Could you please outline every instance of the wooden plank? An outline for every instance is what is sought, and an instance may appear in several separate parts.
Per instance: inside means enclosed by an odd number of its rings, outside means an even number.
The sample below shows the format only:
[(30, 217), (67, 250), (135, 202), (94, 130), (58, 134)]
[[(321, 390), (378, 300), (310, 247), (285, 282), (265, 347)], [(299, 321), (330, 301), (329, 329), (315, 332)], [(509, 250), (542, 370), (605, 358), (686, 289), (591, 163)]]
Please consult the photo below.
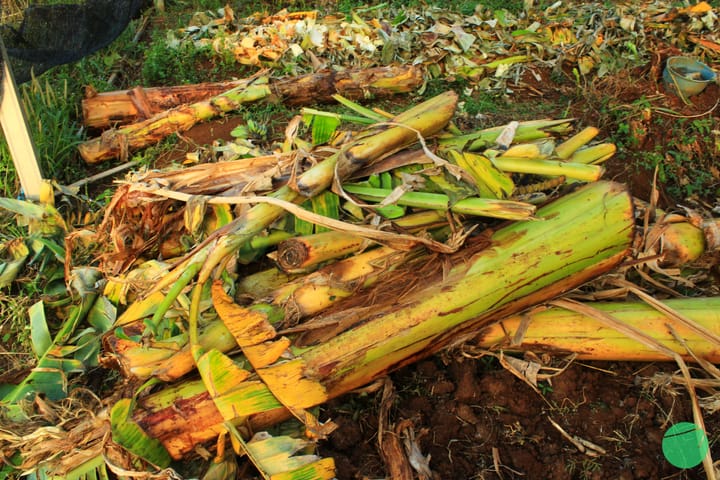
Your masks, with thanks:
[(0, 101), (0, 121), (9, 149), (12, 159), (20, 180), (23, 192), (26, 198), (34, 200), (39, 200), (42, 181), (42, 176), (37, 159), (37, 153), (30, 134), (24, 110), (19, 97), (17, 87), (9, 63), (5, 48), (0, 38), (0, 47), (3, 62), (2, 89), (2, 97)]

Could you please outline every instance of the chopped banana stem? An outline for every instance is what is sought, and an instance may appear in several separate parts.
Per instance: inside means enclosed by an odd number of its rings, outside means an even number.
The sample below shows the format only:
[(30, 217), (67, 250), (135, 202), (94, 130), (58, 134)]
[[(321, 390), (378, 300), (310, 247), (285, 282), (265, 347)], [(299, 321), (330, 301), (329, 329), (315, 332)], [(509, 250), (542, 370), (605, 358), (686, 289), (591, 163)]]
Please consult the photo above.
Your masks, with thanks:
[(562, 143), (555, 148), (555, 156), (563, 160), (569, 159), (571, 155), (581, 147), (588, 143), (600, 133), (599, 129), (595, 127), (587, 127)]
[(549, 176), (564, 176), (568, 179), (573, 179), (590, 182), (599, 180), (604, 172), (603, 166), (579, 164), (560, 161), (522, 158), (516, 158), (501, 156), (492, 159), (493, 164), (502, 171), (516, 173), (533, 174)]

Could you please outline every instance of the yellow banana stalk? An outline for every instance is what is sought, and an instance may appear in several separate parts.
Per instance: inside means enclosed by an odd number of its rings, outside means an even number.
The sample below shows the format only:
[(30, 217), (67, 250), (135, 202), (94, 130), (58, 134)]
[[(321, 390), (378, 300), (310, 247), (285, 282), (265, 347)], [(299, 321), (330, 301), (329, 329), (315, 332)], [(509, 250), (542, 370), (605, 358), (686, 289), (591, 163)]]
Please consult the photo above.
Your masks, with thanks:
[(555, 156), (562, 160), (567, 160), (577, 150), (588, 143), (600, 133), (599, 129), (591, 126), (584, 129), (568, 139), (564, 142), (556, 146), (555, 151)]
[[(560, 353), (576, 353), (580, 359), (623, 361), (668, 361), (666, 355), (588, 316), (558, 307), (537, 308), (525, 314), (509, 317), (489, 326), (481, 331), (476, 338), (478, 345), (490, 349), (501, 349), (505, 351), (524, 351)], [(713, 363), (720, 362), (720, 348), (686, 327), (676, 323), (664, 313), (643, 302), (589, 302), (587, 306), (612, 316), (619, 321), (647, 334), (661, 344), (690, 360), (689, 350), (699, 357)], [(706, 298), (688, 298), (664, 300), (664, 304), (703, 327), (720, 335), (720, 297)], [(673, 335), (667, 325), (671, 325), (679, 337)]]
[(290, 273), (300, 272), (326, 261), (342, 257), (359, 250), (366, 245), (365, 239), (342, 232), (329, 231), (302, 237), (296, 237), (285, 240), (279, 244), (276, 254), (271, 257), (283, 271)]
[[(396, 204), (419, 208), (439, 210), (443, 211), (449, 210), (455, 213), (513, 220), (526, 220), (532, 218), (536, 207), (527, 203), (516, 201), (475, 197), (462, 199), (452, 204), (447, 195), (423, 192), (407, 192), (395, 200)], [(344, 189), (348, 192), (357, 195), (360, 199), (375, 201), (382, 201), (392, 193), (390, 190), (368, 187), (360, 185), (344, 185)]]
[[(555, 120), (536, 120), (519, 122), (517, 129), (513, 138), (513, 142), (518, 143), (529, 142), (546, 138), (557, 135), (565, 135), (572, 131), (572, 125), (573, 119), (559, 119)], [(505, 126), (498, 126), (463, 135), (444, 135), (439, 139), (440, 151), (451, 148), (461, 151), (465, 150), (474, 151), (484, 150), (492, 146), (498, 137), (504, 130)]]
[(689, 263), (697, 259), (706, 252), (706, 240), (704, 231), (700, 228), (686, 221), (685, 222), (667, 223), (657, 225), (648, 232), (647, 244), (653, 246), (657, 245), (660, 256), (658, 260), (661, 267), (678, 267)]
[(268, 294), (272, 291), (286, 284), (299, 277), (297, 274), (291, 275), (284, 272), (275, 267), (247, 275), (239, 279), (236, 283), (237, 295), (246, 296), (252, 298), (261, 298)]
[(594, 165), (602, 163), (613, 157), (618, 149), (614, 143), (603, 143), (595, 145), (578, 149), (570, 156), (568, 160), (573, 163), (592, 164)]
[(564, 176), (568, 179), (574, 179), (589, 182), (598, 181), (604, 173), (604, 167), (597, 165), (589, 165), (553, 160), (530, 159), (524, 158), (516, 158), (504, 156), (500, 156), (492, 159), (493, 164), (499, 169), (506, 172), (543, 175), (548, 176)]
[(521, 143), (523, 144), (513, 145), (503, 152), (502, 155), (504, 156), (520, 158), (539, 158), (541, 159), (547, 157), (540, 147), (540, 144), (536, 143)]

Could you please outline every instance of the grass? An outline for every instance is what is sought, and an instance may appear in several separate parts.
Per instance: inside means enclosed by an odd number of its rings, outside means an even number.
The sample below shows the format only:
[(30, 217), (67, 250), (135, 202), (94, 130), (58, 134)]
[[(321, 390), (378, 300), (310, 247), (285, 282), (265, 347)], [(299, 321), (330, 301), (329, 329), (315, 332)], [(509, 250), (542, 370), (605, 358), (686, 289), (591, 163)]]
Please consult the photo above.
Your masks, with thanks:
[(209, 47), (197, 47), (190, 43), (185, 43), (176, 47), (170, 46), (166, 41), (162, 32), (156, 32), (150, 44), (146, 49), (141, 69), (141, 84), (149, 86), (199, 83), (210, 81), (226, 80), (235, 76), (244, 69), (238, 66), (233, 59), (225, 55), (218, 55)]
[(0, 364), (14, 364), (23, 359), (26, 355), (31, 353), (29, 340), (30, 336), (30, 330), (26, 320), (26, 312), (32, 301), (29, 297), (13, 295), (0, 291), (0, 343), (5, 351), (0, 353), (0, 357), (6, 357)]
[(23, 100), (28, 120), (41, 164), (41, 171), (52, 172), (54, 178), (63, 183), (69, 183), (79, 175), (83, 175), (83, 169), (77, 158), (76, 147), (83, 139), (80, 124), (76, 121), (68, 121), (68, 119), (77, 119), (79, 116), (74, 95), (70, 94), (67, 80), (63, 80), (57, 86), (53, 87), (48, 79), (34, 79), (22, 87)]
[[(25, 109), (27, 121), (35, 144), (41, 170), (46, 178), (53, 178), (62, 183), (69, 183), (84, 175), (84, 167), (77, 156), (76, 147), (83, 139), (82, 129), (78, 119), (75, 95), (71, 95), (66, 80), (59, 86), (52, 86), (49, 79), (34, 80), (19, 87)], [(0, 145), (0, 195), (7, 197), (16, 197), (19, 191), (19, 182), (5, 140)]]

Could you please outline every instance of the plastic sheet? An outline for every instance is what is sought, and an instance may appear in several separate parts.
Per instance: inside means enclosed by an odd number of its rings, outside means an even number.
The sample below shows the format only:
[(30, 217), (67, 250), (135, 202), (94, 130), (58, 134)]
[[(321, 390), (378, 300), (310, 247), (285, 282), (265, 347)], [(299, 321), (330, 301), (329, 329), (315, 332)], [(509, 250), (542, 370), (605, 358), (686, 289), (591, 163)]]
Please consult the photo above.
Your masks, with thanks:
[(20, 17), (10, 17), (7, 23), (0, 25), (0, 31), (18, 84), (31, 79), (31, 71), (37, 76), (54, 66), (76, 61), (108, 45), (122, 33), (133, 17), (137, 15), (147, 0), (86, 0), (81, 2), (47, 5), (40, 1), (32, 1)]

